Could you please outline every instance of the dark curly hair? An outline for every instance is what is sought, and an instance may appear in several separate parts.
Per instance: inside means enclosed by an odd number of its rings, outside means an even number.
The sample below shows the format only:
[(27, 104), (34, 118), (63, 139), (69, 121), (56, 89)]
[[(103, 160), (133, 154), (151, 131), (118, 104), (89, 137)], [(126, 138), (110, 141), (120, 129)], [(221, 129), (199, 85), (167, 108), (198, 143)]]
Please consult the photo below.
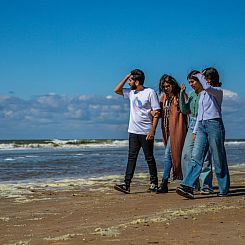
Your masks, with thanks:
[(172, 93), (175, 95), (179, 94), (181, 89), (181, 88), (176, 80), (176, 79), (169, 75), (165, 74), (160, 78), (159, 87), (159, 93), (161, 94), (164, 90), (164, 84), (167, 83), (172, 85), (173, 86)]

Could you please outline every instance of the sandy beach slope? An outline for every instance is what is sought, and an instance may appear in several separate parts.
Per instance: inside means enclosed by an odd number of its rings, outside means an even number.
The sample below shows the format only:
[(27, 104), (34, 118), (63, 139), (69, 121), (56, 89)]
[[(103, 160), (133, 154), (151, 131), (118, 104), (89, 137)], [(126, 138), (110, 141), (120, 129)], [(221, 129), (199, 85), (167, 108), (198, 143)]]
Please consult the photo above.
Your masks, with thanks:
[(196, 195), (194, 200), (187, 200), (175, 194), (176, 183), (170, 183), (170, 194), (157, 194), (147, 193), (148, 182), (147, 178), (135, 177), (131, 189), (132, 193), (128, 195), (118, 192), (113, 189), (116, 180), (99, 181), (84, 188), (78, 185), (70, 184), (69, 189), (61, 188), (50, 188), (37, 186), (27, 187), (18, 187), (20, 194), (11, 196), (2, 187), (0, 202), (0, 244), (105, 244), (187, 244), (204, 244), (241, 245), (245, 244), (245, 172), (237, 172), (233, 171), (231, 176), (232, 184), (230, 197), (222, 198), (212, 195), (207, 196)]

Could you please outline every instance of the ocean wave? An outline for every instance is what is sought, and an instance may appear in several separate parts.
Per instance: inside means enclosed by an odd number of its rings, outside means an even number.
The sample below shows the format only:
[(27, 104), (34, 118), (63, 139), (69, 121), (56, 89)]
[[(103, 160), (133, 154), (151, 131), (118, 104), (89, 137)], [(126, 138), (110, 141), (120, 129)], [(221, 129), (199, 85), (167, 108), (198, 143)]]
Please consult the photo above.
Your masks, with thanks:
[(15, 159), (16, 158), (12, 158), (8, 157), (9, 158), (5, 158), (4, 161), (14, 161)]
[(243, 140), (236, 140), (232, 141), (227, 141), (226, 140), (225, 145), (244, 145), (245, 143), (245, 141)]
[[(21, 150), (30, 149), (47, 148), (68, 149), (91, 148), (108, 148), (127, 147), (128, 145), (128, 140), (116, 140), (112, 139), (94, 140), (82, 140), (72, 139), (66, 140), (58, 139), (55, 139), (51, 140), (1, 140), (0, 143), (0, 150)], [(245, 144), (245, 140), (229, 140), (225, 142), (225, 145), (243, 145)], [(156, 140), (155, 142), (155, 146), (158, 147), (164, 147), (162, 140)]]
[(53, 140), (26, 140), (4, 141), (0, 141), (0, 150), (17, 150), (15, 149), (22, 150), (28, 149), (43, 148), (63, 148), (67, 149), (78, 148), (91, 148), (98, 147), (102, 148), (109, 147), (120, 147), (127, 146), (128, 144), (128, 140), (75, 140), (77, 139), (71, 140), (63, 140), (55, 139)]

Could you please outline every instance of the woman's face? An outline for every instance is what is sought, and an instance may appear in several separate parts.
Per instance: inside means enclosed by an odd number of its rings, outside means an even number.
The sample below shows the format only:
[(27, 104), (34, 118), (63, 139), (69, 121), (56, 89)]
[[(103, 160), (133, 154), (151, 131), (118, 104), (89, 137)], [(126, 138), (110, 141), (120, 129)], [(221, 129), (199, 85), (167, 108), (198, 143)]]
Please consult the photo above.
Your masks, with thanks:
[(166, 82), (163, 84), (163, 87), (165, 94), (169, 95), (170, 94), (171, 94), (173, 89), (173, 85), (170, 84)]
[(193, 79), (190, 79), (188, 80), (191, 87), (197, 92), (199, 92), (203, 90), (203, 88), (200, 82)]

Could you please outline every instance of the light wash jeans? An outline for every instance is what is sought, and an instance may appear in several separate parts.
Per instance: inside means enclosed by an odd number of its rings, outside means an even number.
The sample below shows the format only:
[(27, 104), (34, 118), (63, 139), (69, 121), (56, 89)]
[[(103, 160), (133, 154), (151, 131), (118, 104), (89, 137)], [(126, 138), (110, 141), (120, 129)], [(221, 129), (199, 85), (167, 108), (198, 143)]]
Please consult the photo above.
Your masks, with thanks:
[[(193, 134), (193, 130), (196, 122), (196, 118), (192, 117), (189, 117), (189, 125), (188, 129), (183, 148), (182, 153), (181, 162), (183, 177), (184, 178), (189, 169), (191, 165), (191, 157), (194, 145)], [(208, 149), (208, 152), (205, 157), (201, 173), (199, 177), (199, 179), (195, 184), (195, 189), (198, 190), (200, 189), (203, 190), (207, 189), (212, 191), (213, 190), (212, 183), (213, 176), (211, 160), (210, 152)]]
[(224, 144), (225, 136), (225, 131), (222, 119), (218, 117), (217, 119), (205, 120), (199, 122), (198, 127), (196, 140), (195, 140), (193, 149), (192, 154), (191, 164), (181, 184), (188, 187), (195, 188), (195, 184), (199, 177), (202, 170), (204, 159), (207, 153), (209, 147), (213, 162), (215, 170), (216, 177), (218, 181), (219, 190), (221, 194), (227, 194), (229, 191), (230, 183), (230, 179), (229, 172)]
[(168, 137), (167, 146), (166, 144), (165, 149), (163, 163), (163, 176), (162, 181), (166, 180), (170, 178), (170, 176), (172, 165), (172, 159), (170, 145), (170, 136)]

